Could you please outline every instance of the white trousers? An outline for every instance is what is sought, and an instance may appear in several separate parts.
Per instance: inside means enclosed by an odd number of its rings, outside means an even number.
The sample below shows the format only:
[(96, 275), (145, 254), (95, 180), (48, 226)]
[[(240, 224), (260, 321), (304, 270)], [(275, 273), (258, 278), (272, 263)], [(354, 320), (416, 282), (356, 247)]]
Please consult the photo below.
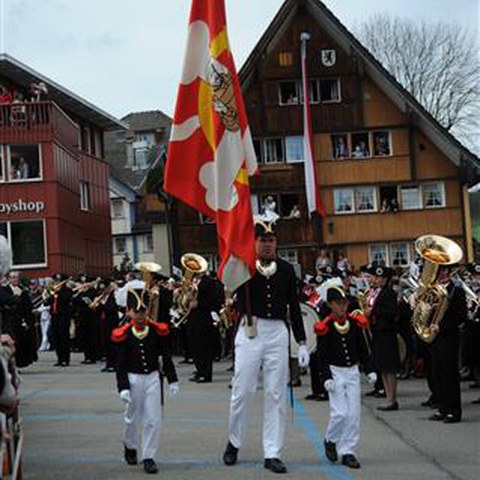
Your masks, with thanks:
[(336, 443), (338, 455), (354, 454), (359, 442), (360, 434), (360, 414), (361, 408), (360, 375), (358, 366), (346, 367), (341, 367), (330, 365), (330, 368), (334, 382), (335, 387), (333, 392), (329, 392), (330, 416), (327, 431), (325, 437), (327, 441)]
[(51, 317), (49, 312), (43, 312), (41, 315), (40, 319), (40, 323), (42, 338), (41, 344), (39, 348), (40, 351), (47, 351), (49, 348), (48, 331), (50, 324)]
[(288, 361), (288, 331), (284, 322), (279, 320), (266, 320), (257, 318), (257, 336), (251, 340), (246, 336), (244, 326), (239, 327), (235, 341), (235, 372), (232, 384), (229, 421), (229, 441), (237, 448), (241, 447), (247, 421), (248, 410), (256, 390), (260, 368), (263, 366), (264, 396), (263, 448), (265, 458), (279, 458), (283, 445), (285, 428), (287, 403)]
[[(124, 416), (125, 424), (124, 444), (129, 448), (138, 450), (142, 444), (142, 459), (155, 459), (158, 447), (162, 420), (161, 415), (159, 372), (153, 372), (145, 375), (129, 373), (128, 377), (130, 385), (131, 403), (127, 405)], [(143, 427), (143, 445), (141, 441), (141, 430)]]

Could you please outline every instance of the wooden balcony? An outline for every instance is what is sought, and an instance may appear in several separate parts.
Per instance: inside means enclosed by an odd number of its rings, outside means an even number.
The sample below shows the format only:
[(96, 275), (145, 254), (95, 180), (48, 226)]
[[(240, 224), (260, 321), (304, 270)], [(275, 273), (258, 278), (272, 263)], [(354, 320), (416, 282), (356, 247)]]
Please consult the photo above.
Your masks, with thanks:
[(0, 105), (0, 143), (9, 144), (23, 144), (45, 142), (56, 140), (64, 146), (70, 149), (77, 149), (79, 141), (79, 126), (62, 110), (52, 101), (45, 102), (6, 104)]
[(421, 235), (428, 234), (440, 234), (454, 239), (463, 235), (462, 211), (460, 207), (449, 208), (433, 210), (402, 211), (395, 213), (384, 213), (328, 216), (324, 221), (324, 237), (326, 245), (364, 243), (387, 242), (399, 240), (413, 240)]

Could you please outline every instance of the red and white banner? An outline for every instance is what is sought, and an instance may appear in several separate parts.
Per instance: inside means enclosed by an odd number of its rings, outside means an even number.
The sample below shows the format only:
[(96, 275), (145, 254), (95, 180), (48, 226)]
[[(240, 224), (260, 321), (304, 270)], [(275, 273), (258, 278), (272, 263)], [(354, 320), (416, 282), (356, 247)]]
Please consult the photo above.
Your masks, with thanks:
[(304, 160), (305, 182), (308, 212), (310, 217), (314, 211), (325, 218), (325, 213), (319, 192), (316, 176), (316, 172), (314, 163), (313, 148), (313, 137), (311, 116), (310, 95), (310, 83), (307, 65), (307, 41), (309, 38), (309, 34), (303, 33), (301, 39), (301, 53), (302, 75), (303, 101), (303, 110), (304, 132), (303, 138), (304, 154)]
[(254, 231), (248, 177), (257, 171), (257, 162), (235, 65), (228, 41), (224, 0), (192, 0), (186, 55), (179, 89), (166, 165), (165, 186), (166, 191), (216, 222), (221, 265), (219, 271), (219, 277), (228, 289), (233, 290), (249, 279), (255, 269)]

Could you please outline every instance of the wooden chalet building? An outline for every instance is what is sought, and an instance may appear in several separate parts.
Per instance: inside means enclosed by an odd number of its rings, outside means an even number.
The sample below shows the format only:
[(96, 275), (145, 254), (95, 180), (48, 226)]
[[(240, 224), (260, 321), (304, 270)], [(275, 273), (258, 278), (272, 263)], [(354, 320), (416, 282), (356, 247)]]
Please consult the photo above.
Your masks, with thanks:
[[(444, 235), (460, 243), (470, 261), (473, 255), (469, 205), (467, 187), (479, 181), (480, 161), (443, 128), (395, 80), (319, 0), (286, 0), (247, 60), (240, 72), (246, 107), (260, 166), (260, 176), (252, 180), (252, 207), (258, 213), (267, 195), (271, 195), (277, 204), (280, 255), (286, 259), (301, 265), (304, 271), (312, 271), (320, 246), (324, 245), (335, 257), (341, 252), (345, 253), (352, 264), (358, 266), (374, 260), (382, 260), (391, 265), (404, 265), (414, 258), (413, 242), (420, 235), (430, 233)], [(314, 155), (317, 179), (327, 214), (321, 221), (308, 220), (304, 182), (302, 135), (303, 131), (300, 51), (300, 36), (305, 30), (312, 36), (308, 44), (308, 65), (311, 83), (311, 104), (314, 139)], [(214, 260), (216, 249), (215, 226), (205, 222), (192, 210), (182, 205), (178, 208), (179, 252), (194, 251)], [(300, 208), (301, 218), (289, 218), (295, 205)]]
[[(108, 184), (109, 168), (104, 159), (103, 133), (108, 130), (126, 128), (121, 122), (100, 109), (8, 55), (0, 54), (0, 81), (2, 97), (0, 103), (0, 234), (7, 238), (12, 249), (13, 268), (22, 270), (26, 276), (38, 278), (51, 276), (56, 272), (74, 275), (84, 272), (91, 276), (110, 275), (112, 268), (111, 226)], [(40, 98), (30, 99), (32, 84), (42, 85), (44, 89)]]

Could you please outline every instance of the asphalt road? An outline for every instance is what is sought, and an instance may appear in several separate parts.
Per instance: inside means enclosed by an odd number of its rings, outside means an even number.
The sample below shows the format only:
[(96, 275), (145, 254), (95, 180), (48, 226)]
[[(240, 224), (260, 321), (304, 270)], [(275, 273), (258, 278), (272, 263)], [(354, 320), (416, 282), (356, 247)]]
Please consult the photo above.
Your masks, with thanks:
[[(472, 480), (480, 479), (480, 406), (470, 404), (473, 399), (480, 397), (480, 390), (470, 390), (467, 382), (462, 383), (464, 411), (464, 422), (449, 425), (426, 420), (432, 411), (420, 406), (427, 393), (425, 380), (402, 380), (399, 385), (400, 410), (396, 412), (379, 412), (375, 410), (382, 400), (363, 397), (362, 434), (358, 457), (362, 465), (360, 471), (351, 471), (339, 465), (331, 465), (323, 454), (323, 435), (328, 419), (328, 403), (310, 402), (303, 399), (308, 392), (308, 377), (303, 377), (304, 386), (295, 389), (295, 408), (288, 422), (283, 460), (287, 463), (289, 474), (281, 478), (342, 480), (359, 479), (399, 480), (404, 479), (441, 480), (445, 479)], [(81, 355), (74, 354), (71, 368), (53, 368), (54, 358), (51, 353), (42, 354), (39, 362), (23, 371), (21, 414), (25, 436), (23, 471), (25, 480), (91, 480), (117, 480), (146, 477), (141, 467), (126, 466), (122, 459), (123, 405), (116, 392), (114, 374), (100, 372), (100, 365), (80, 365)], [(246, 446), (241, 450), (237, 467), (227, 467), (222, 464), (221, 455), (226, 443), (230, 375), (227, 371), (229, 362), (215, 363), (214, 383), (210, 384), (195, 384), (187, 381), (194, 368), (190, 365), (178, 365), (181, 387), (180, 396), (174, 400), (167, 399), (163, 415), (164, 420), (159, 455), (159, 478), (176, 480), (189, 479), (227, 480), (244, 479), (270, 479), (275, 475), (263, 468), (261, 438), (263, 404), (261, 387), (251, 411)]]

